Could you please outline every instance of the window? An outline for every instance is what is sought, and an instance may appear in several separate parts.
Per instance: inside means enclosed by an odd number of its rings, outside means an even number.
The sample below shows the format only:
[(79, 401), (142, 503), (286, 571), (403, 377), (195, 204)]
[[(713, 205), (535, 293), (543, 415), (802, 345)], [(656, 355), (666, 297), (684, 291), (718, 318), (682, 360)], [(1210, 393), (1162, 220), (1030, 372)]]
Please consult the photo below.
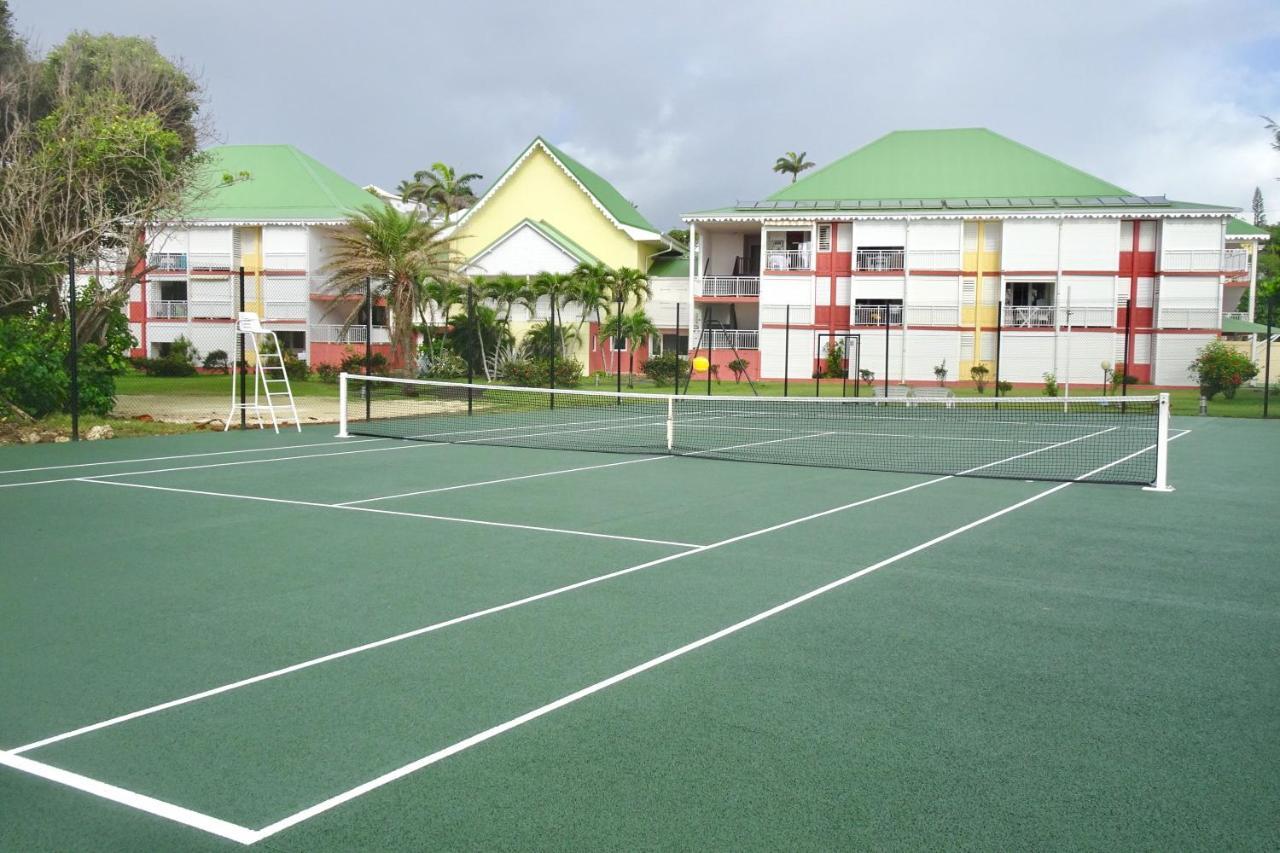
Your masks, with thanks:
[(187, 297), (187, 283), (184, 281), (162, 281), (158, 283), (160, 301), (186, 301)]
[(819, 252), (831, 252), (831, 224), (818, 225), (818, 235), (817, 239)]
[(682, 354), (688, 352), (689, 346), (689, 339), (687, 334), (662, 334), (660, 353), (673, 352)]
[(1015, 306), (1051, 306), (1053, 302), (1053, 282), (1010, 282), (1006, 284), (1005, 304)]
[(296, 354), (306, 349), (306, 333), (303, 331), (280, 331), (276, 330), (276, 335), (282, 348), (290, 350)]
[[(373, 326), (387, 326), (387, 309), (385, 305), (379, 305), (375, 304), (373, 308)], [(364, 306), (359, 310), (357, 323), (360, 325), (366, 325), (367, 310)]]
[(610, 337), (610, 340), (612, 349), (617, 352), (622, 352), (628, 350), (626, 338)]

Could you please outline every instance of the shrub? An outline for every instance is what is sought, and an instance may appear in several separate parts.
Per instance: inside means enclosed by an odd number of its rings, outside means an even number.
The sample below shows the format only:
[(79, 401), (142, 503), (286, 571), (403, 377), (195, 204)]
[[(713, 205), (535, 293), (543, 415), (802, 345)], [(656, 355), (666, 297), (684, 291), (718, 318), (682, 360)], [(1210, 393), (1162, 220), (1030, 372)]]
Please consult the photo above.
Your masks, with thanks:
[(1047, 372), (1043, 374), (1044, 385), (1042, 391), (1045, 396), (1055, 397), (1058, 396), (1058, 386), (1055, 373), (1051, 372)]
[(1226, 399), (1232, 399), (1240, 385), (1256, 376), (1259, 370), (1248, 356), (1228, 346), (1219, 340), (1212, 340), (1199, 350), (1196, 358), (1189, 366), (1189, 370), (1197, 379), (1202, 396), (1209, 399), (1221, 392)]
[[(365, 370), (365, 354), (349, 350), (345, 353), (340, 365), (341, 372), (356, 374), (363, 374)], [(371, 375), (384, 376), (388, 374), (388, 362), (386, 356), (378, 352), (373, 352), (369, 360)]]
[(149, 376), (158, 377), (188, 377), (196, 375), (197, 371), (194, 364), (188, 361), (167, 356), (160, 358), (148, 359), (144, 361), (143, 369)]
[(329, 363), (319, 365), (314, 371), (318, 379), (323, 382), (332, 384), (338, 382), (340, 372), (339, 367)]
[(641, 365), (642, 372), (657, 385), (675, 385), (678, 376), (680, 382), (687, 381), (692, 370), (689, 361), (674, 352), (667, 352), (660, 355), (651, 357)]
[(1007, 394), (1013, 390), (1013, 386), (1011, 382), (1005, 380), (1001, 380), (996, 383), (997, 390), (1002, 394)]
[(740, 358), (736, 358), (728, 363), (729, 369), (733, 372), (735, 384), (739, 384), (744, 375), (748, 372), (750, 365), (746, 359)]
[(308, 362), (299, 359), (295, 353), (289, 349), (285, 349), (283, 355), (283, 360), (284, 366), (291, 381), (304, 381), (308, 379), (310, 375), (310, 368)]
[[(499, 378), (510, 384), (528, 387), (549, 387), (551, 372), (549, 359), (531, 359), (517, 358), (506, 361), (503, 365)], [(575, 359), (558, 359), (555, 364), (555, 387), (574, 387), (582, 380), (582, 364)]]
[(228, 354), (223, 350), (211, 350), (203, 359), (202, 366), (206, 371), (228, 373)]
[(860, 379), (865, 383), (870, 383), (874, 382), (875, 376), (874, 372), (870, 369), (862, 368), (859, 372)]
[(825, 362), (824, 374), (828, 378), (843, 378), (845, 375), (845, 370), (843, 364), (843, 347), (839, 343), (835, 343), (829, 346)]
[(972, 366), (970, 370), (970, 375), (979, 394), (984, 394), (988, 383), (988, 377), (990, 370), (985, 364), (979, 363)]
[(945, 359), (938, 365), (934, 366), (933, 371), (940, 387), (945, 385), (948, 373), (948, 370)]

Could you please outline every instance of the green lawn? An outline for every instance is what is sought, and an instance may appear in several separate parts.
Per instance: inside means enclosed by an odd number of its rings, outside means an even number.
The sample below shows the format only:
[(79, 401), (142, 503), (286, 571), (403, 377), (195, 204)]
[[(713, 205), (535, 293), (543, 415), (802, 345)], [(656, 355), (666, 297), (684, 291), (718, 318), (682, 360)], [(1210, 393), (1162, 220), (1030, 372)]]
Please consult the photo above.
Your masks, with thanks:
[[(232, 377), (224, 374), (205, 374), (189, 377), (154, 377), (139, 373), (131, 373), (117, 378), (117, 394), (121, 396), (151, 395), (208, 396), (228, 395)], [(337, 397), (339, 386), (335, 383), (325, 383), (313, 377), (306, 380), (291, 379), (294, 396), (324, 396)], [(252, 392), (252, 377), (247, 377), (248, 389)]]

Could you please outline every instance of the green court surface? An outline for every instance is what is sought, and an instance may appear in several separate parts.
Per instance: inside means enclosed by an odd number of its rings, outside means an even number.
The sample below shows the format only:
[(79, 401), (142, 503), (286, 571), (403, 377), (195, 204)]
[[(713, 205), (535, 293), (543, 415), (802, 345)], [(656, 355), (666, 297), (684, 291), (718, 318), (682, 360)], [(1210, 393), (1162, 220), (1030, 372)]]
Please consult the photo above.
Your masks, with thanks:
[[(335, 437), (332, 429), (197, 435), (17, 448), (0, 452), (0, 850), (325, 850), (467, 849), (1275, 849), (1280, 846), (1280, 592), (1276, 539), (1280, 430), (1271, 422), (1175, 418), (1168, 494), (1127, 486), (868, 471), (671, 456)], [(1112, 452), (1133, 452), (1131, 435)]]

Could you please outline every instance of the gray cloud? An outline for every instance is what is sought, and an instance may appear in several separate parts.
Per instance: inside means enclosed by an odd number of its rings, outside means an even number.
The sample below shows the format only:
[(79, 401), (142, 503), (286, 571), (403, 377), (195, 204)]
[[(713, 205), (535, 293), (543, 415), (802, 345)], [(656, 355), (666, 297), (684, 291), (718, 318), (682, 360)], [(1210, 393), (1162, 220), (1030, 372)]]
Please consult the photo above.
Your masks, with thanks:
[(820, 165), (896, 128), (987, 126), (1137, 192), (1247, 207), (1254, 187), (1261, 184), (1274, 220), (1280, 218), (1280, 155), (1268, 149), (1258, 113), (1280, 114), (1280, 6), (1267, 0), (1138, 2), (903, 2), (691, 2), (663, 7), (567, 2), (438, 4), (376, 0), (361, 4), (270, 0), (227, 0), (207, 7), (128, 0), (106, 3), (13, 0), (18, 26), (46, 47), (74, 28), (152, 35), (168, 55), (181, 56), (204, 75), (214, 127), (227, 143), (291, 142), (357, 181), (389, 185), (438, 159), (493, 179), (534, 135), (543, 134), (610, 179), (660, 227), (673, 227), (682, 212), (765, 196), (781, 184), (769, 167), (782, 150), (803, 148)]

